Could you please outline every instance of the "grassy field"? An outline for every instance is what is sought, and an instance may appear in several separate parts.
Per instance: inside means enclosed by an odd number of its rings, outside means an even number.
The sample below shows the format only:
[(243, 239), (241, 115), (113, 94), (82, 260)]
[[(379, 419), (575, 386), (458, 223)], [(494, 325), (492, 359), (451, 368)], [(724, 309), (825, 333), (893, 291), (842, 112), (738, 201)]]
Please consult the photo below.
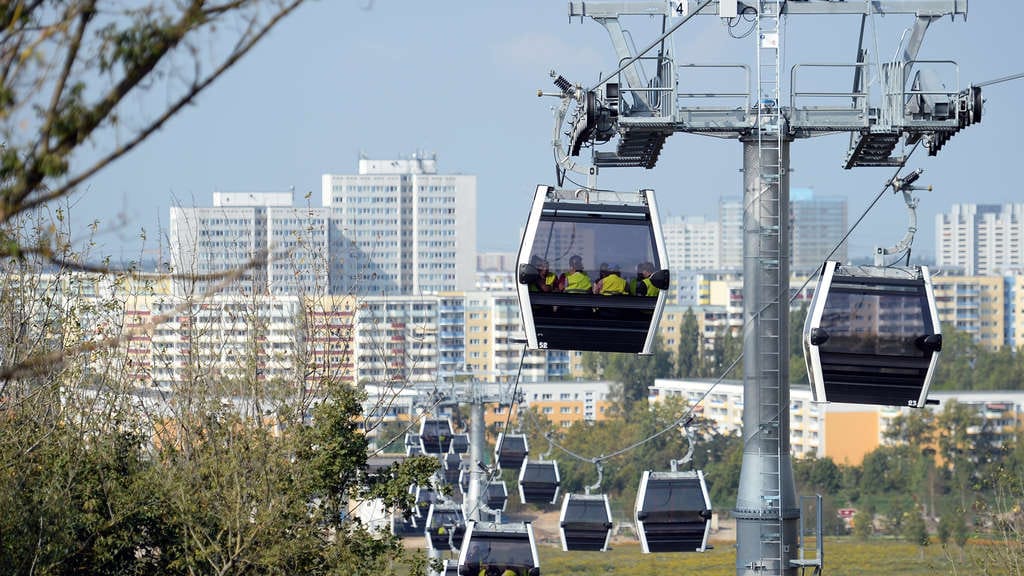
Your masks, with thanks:
[[(974, 576), (984, 574), (1007, 576), (1021, 574), (1021, 570), (1004, 567), (984, 569), (976, 560), (998, 554), (998, 550), (984, 543), (967, 544), (971, 551), (970, 558), (961, 563), (956, 547), (951, 545), (946, 553), (937, 542), (925, 548), (923, 560), (919, 547), (901, 541), (876, 539), (862, 542), (849, 538), (826, 539), (823, 573), (829, 576), (897, 575), (902, 576), (960, 574)], [(648, 575), (677, 574), (700, 574), (704, 576), (735, 576), (735, 548), (727, 543), (705, 553), (681, 554), (642, 554), (638, 544), (621, 544), (606, 553), (566, 553), (555, 547), (544, 546), (539, 549), (543, 576), (563, 576), (583, 574)]]

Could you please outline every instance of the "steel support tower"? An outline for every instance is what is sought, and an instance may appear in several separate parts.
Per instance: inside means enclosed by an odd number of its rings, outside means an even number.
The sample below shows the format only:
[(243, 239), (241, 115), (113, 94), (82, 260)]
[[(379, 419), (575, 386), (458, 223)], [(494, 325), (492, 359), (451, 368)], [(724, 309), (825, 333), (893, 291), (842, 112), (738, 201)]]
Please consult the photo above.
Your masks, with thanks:
[[(572, 87), (561, 77), (556, 81), (563, 104), (556, 116), (556, 137), (553, 143), (560, 168), (593, 176), (602, 167), (654, 167), (667, 136), (682, 132), (738, 139), (742, 143), (744, 179), (744, 359), (743, 458), (735, 516), (737, 520), (737, 576), (794, 575), (807, 567), (821, 574), (820, 511), (816, 558), (805, 558), (801, 547), (801, 506), (795, 492), (790, 451), (789, 335), (789, 150), (792, 140), (843, 131), (852, 134), (843, 167), (904, 165), (906, 158), (894, 153), (901, 142), (906, 146), (922, 142), (933, 156), (953, 134), (981, 118), (980, 88), (973, 86), (963, 90), (936, 85), (927, 74), (913, 74), (919, 48), (929, 24), (942, 16), (967, 15), (967, 0), (874, 0), (870, 2), (796, 1), (687, 0), (667, 2), (571, 1), (569, 15), (592, 18), (608, 30), (620, 66), (591, 88)], [(699, 87), (677, 85), (677, 65), (665, 38), (696, 15), (751, 19), (756, 30), (756, 76), (734, 91), (701, 92)], [(788, 102), (781, 97), (781, 18), (799, 14), (861, 15), (861, 39), (855, 63), (816, 63), (794, 66), (790, 78)], [(913, 14), (915, 24), (897, 59), (872, 64), (864, 47), (865, 22), (874, 15)], [(635, 50), (623, 31), (620, 16), (663, 16), (666, 32), (644, 49)], [(803, 87), (800, 73), (823, 65), (851, 71), (852, 87), (849, 92), (828, 92)], [(617, 139), (615, 152), (593, 151), (593, 166), (582, 170), (572, 158), (584, 145)], [(569, 132), (569, 145), (563, 148), (558, 130), (571, 102), (576, 104)], [(678, 64), (682, 67), (746, 69), (742, 64)], [(804, 105), (805, 100), (828, 98), (834, 105)], [(704, 106), (682, 105), (702, 98), (719, 104)], [(879, 81), (869, 84), (870, 71)], [(647, 54), (657, 46), (657, 57)], [(722, 98), (734, 99), (723, 106)]]

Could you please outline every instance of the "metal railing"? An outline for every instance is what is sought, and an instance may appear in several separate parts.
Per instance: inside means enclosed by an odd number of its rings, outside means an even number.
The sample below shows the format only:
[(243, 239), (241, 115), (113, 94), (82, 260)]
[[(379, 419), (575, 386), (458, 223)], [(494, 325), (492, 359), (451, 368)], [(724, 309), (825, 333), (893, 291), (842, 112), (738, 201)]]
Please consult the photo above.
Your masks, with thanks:
[(738, 70), (743, 73), (743, 80), (744, 84), (742, 92), (717, 91), (695, 92), (686, 92), (680, 91), (676, 93), (677, 107), (683, 107), (682, 102), (688, 99), (700, 99), (704, 100), (719, 99), (727, 100), (742, 99), (740, 106), (743, 110), (749, 110), (751, 106), (751, 92), (750, 67), (745, 64), (707, 64), (687, 63), (678, 65), (680, 82), (682, 82), (683, 70), (699, 70), (703, 71), (718, 70)]

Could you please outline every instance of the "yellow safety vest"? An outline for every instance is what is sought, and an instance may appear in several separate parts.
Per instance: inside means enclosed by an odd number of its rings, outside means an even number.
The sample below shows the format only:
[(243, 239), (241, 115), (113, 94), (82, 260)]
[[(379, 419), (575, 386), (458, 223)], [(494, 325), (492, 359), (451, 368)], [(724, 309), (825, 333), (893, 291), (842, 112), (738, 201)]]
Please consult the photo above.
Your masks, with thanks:
[[(555, 274), (549, 272), (544, 279), (544, 284), (549, 287), (554, 285), (556, 278)], [(534, 292), (540, 291), (535, 284), (529, 284), (529, 291)]]
[(626, 281), (620, 276), (616, 274), (610, 274), (601, 280), (601, 295), (621, 295), (628, 294)]
[(646, 296), (651, 297), (658, 297), (660, 290), (656, 287), (655, 287), (649, 277), (644, 279), (640, 282), (645, 286), (646, 290)]
[(592, 283), (589, 277), (585, 273), (578, 271), (569, 274), (566, 278), (566, 284), (565, 291), (572, 293), (582, 293), (589, 292), (592, 286)]

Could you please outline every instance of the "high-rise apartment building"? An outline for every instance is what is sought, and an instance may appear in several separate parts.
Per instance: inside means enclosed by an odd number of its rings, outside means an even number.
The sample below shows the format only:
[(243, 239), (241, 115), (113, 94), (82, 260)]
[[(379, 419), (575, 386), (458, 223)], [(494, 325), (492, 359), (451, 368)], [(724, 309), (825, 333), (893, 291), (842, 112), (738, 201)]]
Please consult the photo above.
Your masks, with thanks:
[(331, 212), (330, 242), (333, 250), (330, 274), (332, 290), (338, 293), (386, 295), (391, 294), (435, 294), (447, 291), (472, 289), (475, 283), (476, 253), (476, 177), (471, 175), (439, 174), (435, 157), (415, 156), (411, 159), (389, 160), (360, 159), (358, 174), (350, 175), (326, 174), (322, 175), (322, 204)]
[[(812, 189), (793, 188), (791, 192), (790, 215), (790, 237), (791, 271), (802, 272), (815, 270), (846, 231), (847, 223), (847, 200), (841, 197), (815, 195)], [(718, 231), (719, 237), (715, 249), (719, 270), (738, 271), (743, 269), (744, 225), (743, 203), (741, 198), (726, 196), (719, 200)], [(845, 242), (831, 258), (845, 262), (847, 256)]]
[(957, 268), (967, 276), (996, 274), (1024, 266), (1024, 203), (998, 205), (978, 204), (954, 204), (949, 212), (936, 215), (936, 234), (935, 239), (936, 263), (939, 268)]
[(719, 250), (721, 234), (719, 222), (701, 217), (690, 217), (679, 216), (665, 219), (662, 224), (663, 232), (670, 270), (713, 270), (720, 268), (720, 257)]
[(231, 284), (245, 293), (291, 295), (328, 291), (327, 258), (329, 253), (327, 211), (317, 207), (298, 208), (293, 206), (293, 193), (236, 193), (214, 192), (212, 207), (171, 207), (170, 212), (170, 257), (172, 269), (179, 277), (174, 289), (180, 294), (204, 294), (221, 285), (228, 274), (237, 274), (237, 280)]
[(845, 242), (829, 257), (830, 252), (847, 231), (847, 200), (843, 197), (835, 196), (815, 195), (813, 189), (803, 188), (792, 188), (790, 194), (790, 268), (793, 273), (810, 272), (816, 270), (826, 258), (843, 262), (847, 261), (847, 247)]
[(1005, 279), (1001, 276), (971, 276), (937, 275), (932, 278), (937, 313), (941, 323), (953, 326), (956, 330), (970, 334), (976, 343), (990, 350), (997, 350), (1007, 342), (1006, 325), (1008, 319), (1005, 313), (1007, 306), (1007, 296), (1006, 283), (1013, 279)]
[(738, 271), (743, 269), (743, 247), (744, 243), (743, 232), (743, 207), (742, 200), (737, 197), (721, 197), (719, 204), (719, 213), (720, 235), (719, 258), (720, 267), (724, 270), (733, 270)]

